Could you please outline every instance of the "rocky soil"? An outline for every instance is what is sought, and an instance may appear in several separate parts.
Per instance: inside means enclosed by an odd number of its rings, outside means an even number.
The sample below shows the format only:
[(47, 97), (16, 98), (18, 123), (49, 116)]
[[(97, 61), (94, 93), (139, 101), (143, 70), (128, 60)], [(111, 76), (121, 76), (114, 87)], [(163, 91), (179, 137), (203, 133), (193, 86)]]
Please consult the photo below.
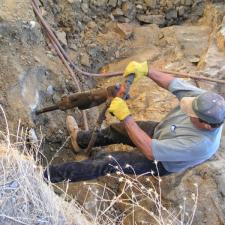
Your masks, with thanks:
[[(200, 70), (204, 75), (224, 79), (225, 65), (224, 61), (225, 47), (225, 8), (224, 1), (182, 0), (173, 1), (167, 0), (141, 0), (137, 1), (115, 0), (81, 0), (54, 1), (48, 0), (41, 3), (42, 13), (57, 34), (65, 49), (73, 61), (82, 68), (87, 71), (95, 72), (99, 70), (110, 71), (123, 70), (130, 60), (148, 60), (153, 67), (193, 73)], [(54, 163), (72, 160), (80, 160), (86, 156), (74, 156), (70, 149), (67, 132), (65, 126), (65, 118), (68, 113), (73, 114), (82, 128), (83, 126), (81, 113), (76, 110), (70, 110), (66, 112), (56, 111), (38, 116), (34, 114), (35, 109), (55, 103), (62, 95), (77, 91), (71, 78), (49, 43), (32, 10), (31, 4), (28, 0), (17, 2), (0, 0), (0, 102), (5, 111), (11, 132), (16, 134), (19, 123), (21, 131), (29, 133), (28, 140), (42, 139), (41, 151), (46, 155), (49, 160), (54, 156)], [(193, 224), (220, 225), (225, 223), (225, 176), (225, 139), (223, 135), (221, 147), (216, 156), (204, 164), (184, 173), (163, 178), (162, 186), (163, 200), (165, 204), (178, 210), (184, 196), (189, 196), (195, 189), (193, 183), (197, 183), (199, 187), (198, 207)], [(131, 98), (128, 103), (134, 116), (138, 120), (159, 120), (177, 103), (172, 95), (158, 87), (147, 78), (134, 85), (131, 91)], [(84, 194), (89, 191), (83, 183), (69, 185), (69, 193), (83, 203), (87, 210), (94, 214), (96, 213), (96, 204), (100, 203), (94, 194)], [(80, 77), (80, 81), (84, 90), (95, 87), (108, 86), (120, 81), (117, 77), (105, 80)], [(224, 86), (211, 83), (199, 82), (200, 87), (216, 91), (225, 97)], [(106, 185), (119, 192), (121, 184), (105, 177), (93, 182)], [(148, 224), (151, 219), (139, 210), (134, 210), (136, 224)], [(97, 117), (99, 109), (95, 108), (88, 111), (89, 126), (93, 127)], [(105, 151), (122, 149), (129, 150), (126, 146), (109, 146)], [(0, 120), (0, 128), (4, 131), (6, 126), (1, 113)], [(107, 115), (106, 125), (114, 121), (111, 116)], [(132, 218), (127, 217), (123, 224), (132, 224)], [(193, 205), (191, 201), (187, 201), (187, 211), (191, 209)], [(96, 191), (101, 193), (102, 189), (95, 186)], [(145, 207), (154, 207), (148, 201)], [(114, 212), (124, 210), (119, 207)]]

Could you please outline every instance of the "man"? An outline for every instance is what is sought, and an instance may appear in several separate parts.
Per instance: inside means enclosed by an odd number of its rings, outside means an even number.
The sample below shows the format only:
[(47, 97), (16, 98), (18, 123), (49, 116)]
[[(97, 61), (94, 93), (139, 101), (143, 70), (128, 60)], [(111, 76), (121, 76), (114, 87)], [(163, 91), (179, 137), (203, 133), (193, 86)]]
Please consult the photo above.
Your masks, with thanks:
[[(125, 68), (124, 77), (134, 72), (136, 81), (145, 76), (149, 77), (161, 87), (166, 89), (175, 95), (179, 101), (179, 105), (175, 108), (160, 122), (136, 122), (132, 116), (125, 101), (117, 97), (113, 99), (108, 111), (112, 113), (122, 122), (106, 128), (99, 131), (95, 146), (105, 146), (111, 144), (117, 144), (121, 143), (136, 146), (138, 150), (127, 152), (114, 152), (110, 154), (99, 154), (95, 158), (77, 162), (71, 162), (50, 167), (48, 171), (45, 171), (44, 177), (49, 178), (51, 182), (58, 182), (68, 180), (72, 182), (91, 179), (121, 170), (125, 173), (130, 174), (152, 174), (161, 176), (176, 172), (180, 172), (199, 164), (207, 160), (218, 150), (220, 142), (225, 114), (225, 102), (222, 96), (215, 93), (202, 90), (168, 74), (163, 73), (153, 69), (148, 68), (147, 62), (142, 63), (132, 62)], [(88, 145), (91, 135), (91, 131), (80, 131), (73, 117), (67, 116), (67, 127), (70, 134), (73, 147), (77, 152), (81, 151)]]

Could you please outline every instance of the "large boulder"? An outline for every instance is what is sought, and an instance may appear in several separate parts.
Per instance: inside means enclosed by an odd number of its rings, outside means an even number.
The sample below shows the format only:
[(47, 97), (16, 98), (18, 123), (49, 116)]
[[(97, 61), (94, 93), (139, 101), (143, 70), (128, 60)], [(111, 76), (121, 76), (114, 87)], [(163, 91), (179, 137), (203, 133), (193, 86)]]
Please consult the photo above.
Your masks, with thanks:
[(137, 15), (137, 19), (141, 22), (149, 24), (151, 24), (164, 25), (165, 23), (165, 16), (161, 15), (146, 15), (140, 14), (142, 15)]

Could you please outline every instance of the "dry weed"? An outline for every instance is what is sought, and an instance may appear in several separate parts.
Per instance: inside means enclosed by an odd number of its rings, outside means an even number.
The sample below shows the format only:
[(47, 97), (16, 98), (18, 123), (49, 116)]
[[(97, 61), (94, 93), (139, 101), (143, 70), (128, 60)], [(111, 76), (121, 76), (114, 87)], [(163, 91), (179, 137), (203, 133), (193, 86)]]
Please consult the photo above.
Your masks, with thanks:
[[(118, 170), (117, 175), (107, 174), (117, 182), (123, 183), (123, 187), (119, 194), (108, 188), (106, 185), (102, 186), (98, 183), (88, 183), (90, 192), (100, 201), (99, 207), (95, 216), (91, 215), (80, 205), (65, 192), (61, 197), (55, 194), (53, 188), (53, 184), (46, 184), (43, 179), (43, 168), (39, 164), (38, 157), (41, 141), (36, 141), (31, 144), (27, 150), (27, 138), (29, 134), (28, 130), (21, 128), (19, 124), (16, 136), (10, 135), (6, 118), (3, 110), (0, 104), (0, 107), (6, 122), (6, 131), (0, 133), (0, 161), (0, 224), (7, 225), (21, 224), (32, 225), (87, 225), (91, 224), (102, 225), (113, 225), (115, 224), (122, 225), (125, 218), (134, 214), (136, 209), (140, 209), (151, 218), (153, 218), (154, 223), (146, 222), (147, 224), (162, 225), (191, 225), (194, 217), (197, 206), (198, 194), (198, 186), (196, 185), (196, 193), (192, 193), (193, 206), (188, 215), (185, 202), (188, 199), (184, 198), (183, 204), (179, 210), (171, 209), (165, 207), (162, 202), (161, 195), (161, 178), (151, 175), (157, 182), (157, 187), (153, 184), (152, 179), (143, 176), (147, 174), (139, 175), (129, 176), (124, 173), (119, 164), (117, 166)], [(140, 201), (144, 199), (154, 204), (154, 210), (145, 207)], [(99, 195), (98, 193), (92, 191), (92, 185), (103, 187), (103, 194)], [(126, 205), (125, 210), (119, 213), (115, 209), (117, 204), (122, 204)], [(109, 192), (113, 199), (105, 198), (104, 192)], [(139, 180), (144, 177), (147, 185)], [(13, 136), (15, 143), (10, 142)], [(135, 218), (132, 223), (136, 224)]]

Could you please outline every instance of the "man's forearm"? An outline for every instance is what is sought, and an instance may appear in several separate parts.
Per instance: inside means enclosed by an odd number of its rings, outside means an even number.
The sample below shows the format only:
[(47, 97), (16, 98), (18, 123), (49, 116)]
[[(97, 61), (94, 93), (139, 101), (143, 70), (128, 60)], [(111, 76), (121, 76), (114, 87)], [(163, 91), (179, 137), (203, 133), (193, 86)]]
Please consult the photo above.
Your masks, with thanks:
[(125, 128), (129, 136), (132, 141), (142, 152), (148, 159), (152, 160), (154, 159), (151, 147), (152, 140), (137, 124), (134, 120), (132, 116), (128, 116), (123, 122), (125, 126)]
[(161, 87), (168, 90), (169, 84), (176, 78), (170, 75), (171, 74), (163, 73), (154, 69), (152, 69), (150, 68), (148, 73), (148, 77), (152, 79), (155, 82)]

